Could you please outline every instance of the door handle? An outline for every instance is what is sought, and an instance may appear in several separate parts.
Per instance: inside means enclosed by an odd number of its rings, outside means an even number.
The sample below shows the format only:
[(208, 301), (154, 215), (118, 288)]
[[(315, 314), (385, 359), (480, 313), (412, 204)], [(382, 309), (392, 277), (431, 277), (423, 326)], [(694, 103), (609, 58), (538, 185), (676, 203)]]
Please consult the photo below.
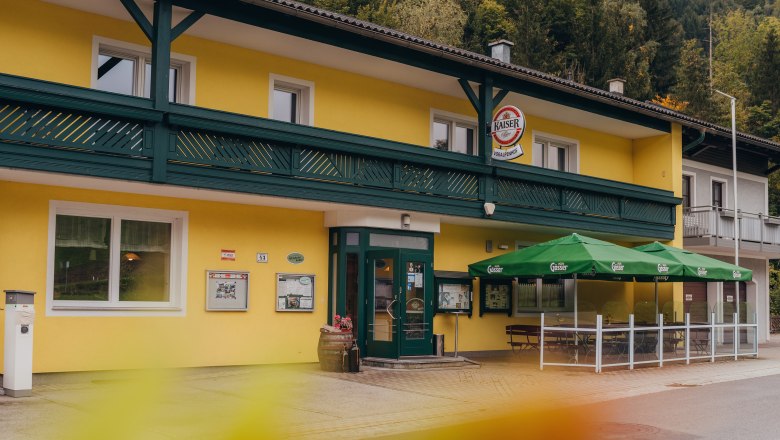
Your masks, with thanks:
[(386, 309), (386, 312), (390, 315), (393, 320), (398, 319), (392, 314), (391, 309), (390, 311), (392, 305), (396, 302), (397, 302), (397, 299), (395, 299), (389, 303)]

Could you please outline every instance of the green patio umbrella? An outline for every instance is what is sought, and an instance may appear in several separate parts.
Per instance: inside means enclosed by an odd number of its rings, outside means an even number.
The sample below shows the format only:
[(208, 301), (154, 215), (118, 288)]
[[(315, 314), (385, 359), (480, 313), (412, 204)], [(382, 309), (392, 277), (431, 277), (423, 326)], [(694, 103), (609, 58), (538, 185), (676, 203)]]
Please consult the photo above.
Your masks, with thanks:
[(658, 282), (683, 281), (703, 281), (707, 282), (744, 281), (752, 281), (752, 271), (748, 269), (695, 253), (691, 251), (670, 246), (655, 241), (649, 244), (636, 247), (633, 249), (647, 254), (661, 257), (681, 263), (683, 267), (683, 274), (651, 277), (638, 277), (637, 281), (655, 281), (655, 299), (656, 317), (658, 314)]
[[(607, 242), (574, 233), (570, 235), (478, 262), (469, 265), (469, 275), (487, 278), (559, 278), (592, 279), (616, 281), (632, 281), (636, 277), (677, 276), (682, 275), (682, 264)], [(574, 307), (575, 327), (577, 324), (577, 286), (575, 281), (574, 294)]]
[(682, 264), (607, 242), (574, 233), (570, 235), (471, 264), (468, 271), (471, 276), (494, 278), (570, 278), (593, 279), (624, 281), (632, 281), (634, 277), (676, 276), (682, 275)]
[[(730, 281), (752, 281), (752, 271), (748, 269), (728, 263), (687, 250), (666, 245), (656, 241), (652, 243), (636, 247), (633, 249), (647, 254), (657, 256), (683, 264), (683, 273), (680, 275), (668, 274), (661, 277), (653, 277), (660, 281), (703, 281), (707, 282)], [(652, 281), (643, 277), (642, 281)]]

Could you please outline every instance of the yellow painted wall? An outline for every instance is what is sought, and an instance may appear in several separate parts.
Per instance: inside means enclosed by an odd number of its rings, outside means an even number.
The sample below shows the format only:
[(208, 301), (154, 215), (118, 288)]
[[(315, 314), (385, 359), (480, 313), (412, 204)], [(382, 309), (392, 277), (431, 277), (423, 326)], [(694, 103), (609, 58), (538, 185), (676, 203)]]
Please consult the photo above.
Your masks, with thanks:
[[(320, 326), (327, 321), (327, 266), (328, 238), (321, 213), (251, 206), (4, 182), (0, 181), (0, 286), (4, 289), (36, 290), (35, 306), (37, 313), (34, 330), (34, 372), (133, 368), (155, 366), (193, 366), (304, 362), (317, 362), (316, 350)], [(45, 314), (47, 249), (49, 201), (60, 200), (188, 211), (189, 225), (186, 317), (52, 317)], [(229, 270), (245, 270), (250, 272), (249, 312), (205, 312), (205, 273), (206, 269)], [(275, 312), (275, 276), (276, 272), (315, 273), (315, 308), (313, 312)], [(297, 266), (287, 263), (285, 256), (294, 251), (304, 253), (305, 261)], [(237, 261), (220, 261), (220, 249), (236, 249)], [(269, 252), (269, 264), (259, 264), (254, 261), (256, 252)]]
[[(634, 182), (638, 184), (673, 191), (675, 196), (682, 197), (682, 127), (678, 124), (672, 124), (672, 133), (665, 135), (635, 140), (633, 141), (634, 173)], [(683, 292), (681, 283), (665, 283), (659, 285), (659, 303), (663, 304), (670, 301), (675, 302), (675, 309), (682, 309)], [(676, 211), (677, 222), (674, 239), (665, 243), (674, 246), (683, 247), (682, 216), (682, 208), (680, 204)], [(637, 285), (637, 297), (641, 300), (653, 301), (654, 287), (650, 282)]]
[[(195, 102), (197, 106), (261, 117), (268, 116), (269, 75), (273, 73), (314, 82), (314, 126), (426, 146), (430, 143), (430, 111), (436, 109), (475, 118), (475, 113), (468, 100), (434, 93), (353, 73), (184, 35), (172, 43), (172, 51), (196, 58), (196, 73)], [(104, 17), (33, 0), (28, 1), (0, 0), (0, 40), (15, 42), (5, 46), (0, 55), (0, 72), (86, 87), (90, 87), (90, 73), (93, 39), (94, 35), (146, 46), (150, 45), (135, 23)], [(526, 152), (517, 162), (532, 164), (532, 133), (536, 131), (578, 140), (580, 147), (580, 174), (633, 183), (642, 183), (633, 179), (637, 161), (631, 140), (534, 116), (531, 109), (525, 109), (528, 121), (525, 135), (521, 142)]]
[[(148, 365), (154, 358), (164, 365), (194, 365), (316, 361), (316, 329), (327, 320), (327, 234), (318, 213), (8, 183), (0, 182), (0, 278), (4, 287), (39, 291), (36, 308), (44, 310), (48, 199), (54, 199), (186, 210), (190, 212), (190, 251), (186, 318), (74, 318), (42, 316), (36, 327), (35, 371), (123, 368)], [(421, 145), (430, 143), (430, 108), (474, 117), (474, 111), (467, 101), (338, 70), (184, 35), (174, 42), (171, 50), (197, 58), (195, 105), (262, 117), (267, 116), (270, 72), (314, 82), (315, 126)], [(0, 72), (89, 87), (93, 35), (149, 46), (136, 24), (35, 1), (0, 0), (0, 40), (8, 42), (0, 53)], [(681, 129), (676, 124), (672, 134), (635, 141), (557, 122), (528, 114), (527, 134), (522, 141), (526, 154), (518, 162), (532, 163), (532, 132), (539, 131), (579, 141), (580, 173), (671, 190), (679, 195), (681, 184)], [(444, 225), (435, 240), (435, 269), (464, 271), (469, 263), (499, 254), (484, 252), (486, 239), (513, 247), (515, 240), (542, 241), (556, 237), (481, 228)], [(248, 270), (253, 274), (249, 313), (205, 313), (203, 277), (206, 268)], [(317, 273), (317, 311), (312, 314), (279, 314), (273, 311), (273, 273), (293, 270)], [(461, 319), (461, 350), (507, 349), (503, 326), (519, 319), (489, 314), (479, 319), (477, 309), (474, 317)], [(647, 296), (647, 287), (618, 283), (582, 282), (579, 297), (598, 305), (607, 300), (624, 299), (629, 303)], [(447, 334), (447, 350), (452, 350), (453, 317), (437, 316), (434, 329)], [(304, 252), (308, 259), (302, 266), (290, 267), (282, 257), (292, 250)], [(239, 259), (234, 264), (218, 261), (220, 248), (237, 248)], [(257, 251), (270, 252), (272, 261), (267, 266), (254, 263)], [(665, 296), (682, 299), (681, 287), (664, 287)], [(682, 245), (680, 225), (671, 244)], [(225, 223), (222, 213), (228, 208), (234, 215)], [(10, 279), (23, 285), (7, 286)], [(311, 334), (293, 330), (311, 328)]]

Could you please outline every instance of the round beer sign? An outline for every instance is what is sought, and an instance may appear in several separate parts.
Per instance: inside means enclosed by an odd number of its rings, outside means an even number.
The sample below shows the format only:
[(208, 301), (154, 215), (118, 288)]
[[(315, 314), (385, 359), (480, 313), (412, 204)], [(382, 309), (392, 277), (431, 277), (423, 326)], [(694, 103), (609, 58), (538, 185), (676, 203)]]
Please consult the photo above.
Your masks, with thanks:
[(500, 148), (493, 148), (493, 158), (500, 160), (511, 160), (524, 154), (522, 147), (517, 143), (524, 133), (525, 127), (525, 117), (521, 110), (513, 106), (507, 105), (499, 109), (494, 116), (491, 125), (491, 135)]

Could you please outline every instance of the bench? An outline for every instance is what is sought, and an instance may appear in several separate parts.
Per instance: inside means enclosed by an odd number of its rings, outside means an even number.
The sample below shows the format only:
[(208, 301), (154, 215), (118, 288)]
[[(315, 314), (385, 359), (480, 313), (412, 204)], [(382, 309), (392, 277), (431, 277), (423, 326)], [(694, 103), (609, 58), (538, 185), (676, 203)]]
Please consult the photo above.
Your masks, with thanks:
[(506, 325), (506, 333), (509, 337), (508, 343), (514, 353), (517, 346), (520, 350), (530, 349), (534, 349), (538, 350), (539, 346), (540, 327), (535, 325), (516, 324)]

